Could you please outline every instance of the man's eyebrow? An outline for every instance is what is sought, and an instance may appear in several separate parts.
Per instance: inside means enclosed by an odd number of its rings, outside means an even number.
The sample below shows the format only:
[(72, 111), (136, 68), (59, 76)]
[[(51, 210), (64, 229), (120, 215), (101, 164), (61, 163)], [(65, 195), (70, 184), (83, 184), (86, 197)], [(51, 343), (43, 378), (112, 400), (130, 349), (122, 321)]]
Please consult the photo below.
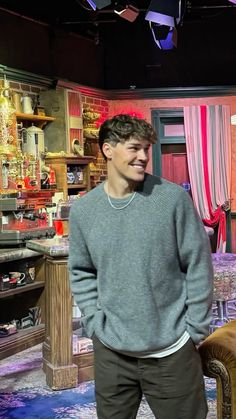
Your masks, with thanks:
[[(141, 142), (142, 141), (137, 140), (133, 139), (135, 140), (130, 140), (130, 141), (126, 143), (129, 145), (142, 145)], [(149, 143), (148, 143), (147, 146), (151, 144)]]

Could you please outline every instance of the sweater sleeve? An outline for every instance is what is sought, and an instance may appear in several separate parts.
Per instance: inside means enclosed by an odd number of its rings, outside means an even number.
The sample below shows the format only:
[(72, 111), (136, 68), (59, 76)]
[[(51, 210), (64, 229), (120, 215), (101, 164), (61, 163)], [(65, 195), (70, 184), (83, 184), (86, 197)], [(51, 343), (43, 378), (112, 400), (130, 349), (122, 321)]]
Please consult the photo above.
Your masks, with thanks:
[(83, 326), (84, 324), (88, 336), (92, 336), (94, 331), (93, 326), (93, 321), (95, 313), (97, 310), (97, 279), (96, 270), (93, 265), (86, 243), (86, 241), (80, 227), (79, 222), (80, 215), (76, 205), (73, 205), (70, 211), (69, 224), (69, 258), (68, 263), (70, 283), (71, 288), (75, 301), (81, 311)]
[(213, 277), (214, 279), (209, 237), (205, 231), (204, 226), (193, 204), (191, 199), (184, 190), (176, 207), (177, 217), (176, 225), (178, 248), (181, 268), (186, 275), (186, 316), (187, 330), (195, 344), (199, 343), (203, 339), (209, 334), (209, 326), (211, 321), (212, 315), (213, 283)]

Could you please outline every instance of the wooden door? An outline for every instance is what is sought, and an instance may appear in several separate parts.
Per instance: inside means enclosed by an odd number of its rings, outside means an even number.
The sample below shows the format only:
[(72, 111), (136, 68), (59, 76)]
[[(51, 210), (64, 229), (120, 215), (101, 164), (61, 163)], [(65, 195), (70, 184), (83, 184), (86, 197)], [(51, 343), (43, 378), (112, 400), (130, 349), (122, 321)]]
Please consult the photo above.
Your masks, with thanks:
[(185, 182), (189, 182), (189, 176), (187, 160), (187, 156), (185, 144), (172, 144), (168, 145), (162, 145), (161, 155), (162, 169), (162, 177), (172, 182), (176, 183), (180, 185)]

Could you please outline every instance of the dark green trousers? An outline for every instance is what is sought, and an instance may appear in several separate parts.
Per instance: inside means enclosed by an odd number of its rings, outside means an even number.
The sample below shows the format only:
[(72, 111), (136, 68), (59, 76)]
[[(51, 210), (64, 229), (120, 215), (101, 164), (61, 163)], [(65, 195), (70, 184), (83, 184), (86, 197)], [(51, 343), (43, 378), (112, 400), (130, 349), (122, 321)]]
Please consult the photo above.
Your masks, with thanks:
[(93, 343), (94, 343), (95, 369), (95, 388), (98, 419), (132, 419), (136, 418), (137, 412), (143, 395), (144, 395), (156, 419), (205, 419), (208, 412), (205, 392), (204, 381), (200, 357), (191, 339), (177, 352), (164, 358), (157, 358), (139, 359), (123, 355), (107, 348), (94, 336)]

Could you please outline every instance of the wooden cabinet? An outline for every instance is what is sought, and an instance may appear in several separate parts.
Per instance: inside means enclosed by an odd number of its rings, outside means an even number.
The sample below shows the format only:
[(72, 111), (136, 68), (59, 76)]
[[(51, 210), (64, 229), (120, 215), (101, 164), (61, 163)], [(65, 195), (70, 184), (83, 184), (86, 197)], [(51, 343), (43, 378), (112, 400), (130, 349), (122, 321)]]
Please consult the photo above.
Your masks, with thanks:
[[(17, 333), (0, 338), (0, 359), (7, 357), (34, 345), (40, 343), (44, 340), (45, 330), (44, 322), (45, 320), (45, 293), (44, 289), (45, 285), (44, 264), (44, 257), (26, 249), (16, 249), (12, 250), (13, 256), (12, 261), (2, 262), (0, 264), (0, 273), (7, 273), (13, 271), (22, 272), (27, 269), (27, 265), (35, 268), (35, 279), (34, 281), (23, 286), (3, 291), (0, 291), (0, 323), (4, 324), (15, 320), (19, 323), (29, 315), (29, 309), (33, 307), (39, 307), (41, 314), (41, 319), (38, 325), (18, 329)], [(5, 251), (9, 261), (9, 255), (11, 251)], [(24, 258), (24, 253), (28, 256)], [(19, 256), (15, 255), (19, 252)]]
[(83, 147), (83, 128), (81, 95), (77, 90), (73, 90), (57, 86), (56, 89), (45, 90), (40, 92), (40, 102), (44, 107), (46, 113), (55, 117), (55, 123), (47, 125), (46, 130), (47, 136), (45, 144), (49, 152), (64, 151), (68, 153), (74, 153), (73, 145), (75, 141)]
[(83, 150), (83, 128), (82, 109), (82, 105), (81, 94), (77, 91), (69, 90), (65, 89), (65, 99), (67, 112), (66, 113), (67, 138), (67, 149), (70, 153), (74, 151), (73, 147), (74, 143), (81, 146)]
[[(89, 164), (94, 161), (94, 157), (90, 156), (81, 157), (73, 156), (68, 157), (47, 157), (45, 160), (46, 166), (50, 165), (55, 172), (56, 176), (57, 189), (63, 191), (64, 199), (67, 200), (69, 195), (77, 195), (81, 191), (86, 191), (90, 190), (91, 186), (90, 181), (90, 169)], [(78, 171), (82, 172), (81, 173), (80, 179), (78, 175)], [(72, 172), (73, 175), (69, 181), (69, 177)]]

